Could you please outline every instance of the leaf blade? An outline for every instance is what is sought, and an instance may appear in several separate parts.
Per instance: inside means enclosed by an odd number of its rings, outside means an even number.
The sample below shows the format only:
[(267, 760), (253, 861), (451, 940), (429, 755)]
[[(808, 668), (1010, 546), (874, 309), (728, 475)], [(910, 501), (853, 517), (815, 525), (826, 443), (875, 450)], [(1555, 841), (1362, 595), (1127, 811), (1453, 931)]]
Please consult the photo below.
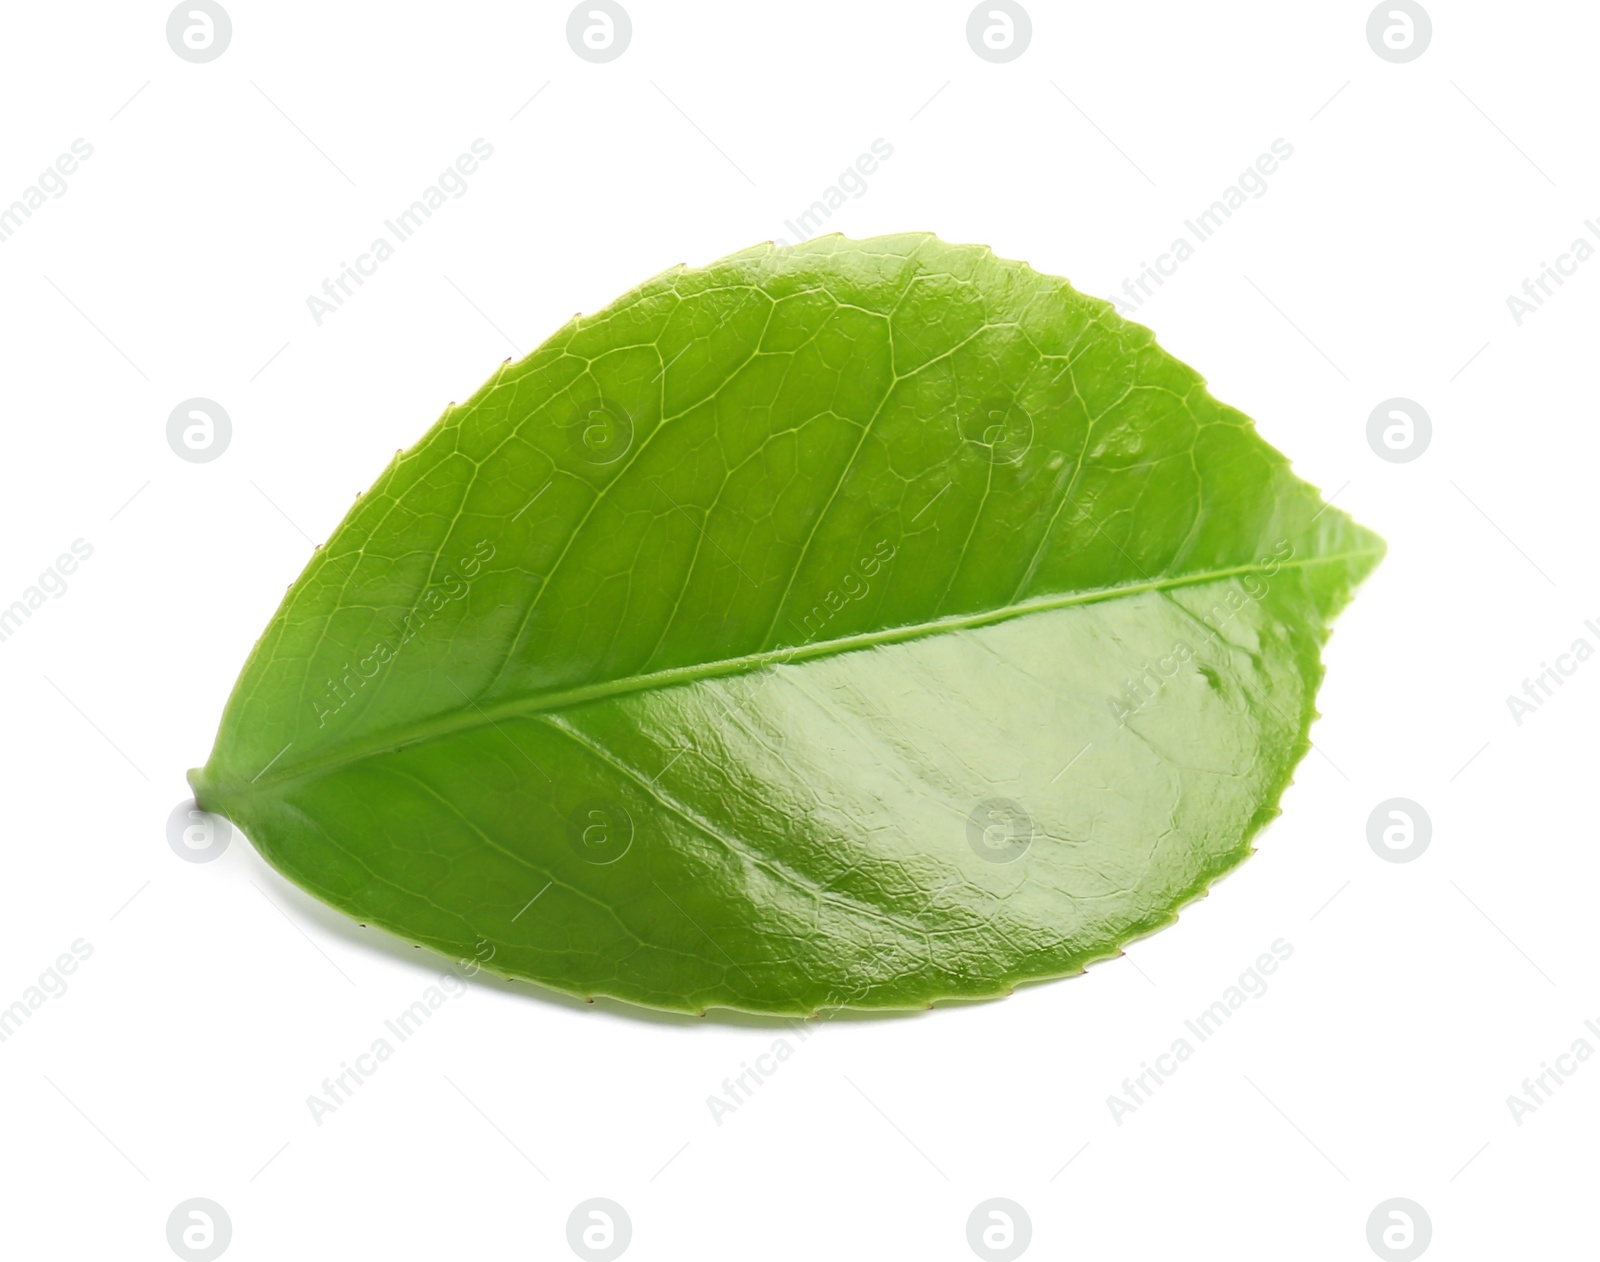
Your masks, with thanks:
[[(975, 248), (907, 237), (750, 250), (702, 270), (673, 269), (508, 367), (386, 470), (291, 591), (242, 675), (196, 798), (239, 822), (272, 862), (337, 906), (458, 955), (491, 945), (495, 967), (568, 990), (687, 1010), (713, 1005), (796, 1013), (835, 1003), (896, 1008), (1072, 972), (1160, 922), (1241, 857), (1304, 752), (1327, 622), (1381, 553), (1381, 544), (1291, 475), (1286, 461), (1139, 329), (1059, 281)], [(1098, 893), (1072, 892), (1073, 860), (1110, 873), (1143, 845), (1152, 822), (1104, 797), (1105, 847), (1033, 760), (1034, 751), (1115, 750), (1120, 774), (1155, 794), (1172, 769), (1137, 752), (1188, 724), (1210, 733), (1211, 748), (1254, 760), (1216, 773), (1241, 781), (1232, 797), (1196, 778), (1216, 817), (1183, 822), (1204, 844), (1169, 874), (1138, 873), (1115, 913), (1077, 923)], [(1214, 589), (1241, 644), (1209, 631), (1204, 669), (1152, 680), (1158, 704), (1108, 728), (1107, 663), (1132, 670), (1152, 628), (1197, 640), (1193, 593)], [(965, 811), (1002, 798), (1044, 827), (1015, 872), (968, 845)], [(959, 739), (975, 729), (1026, 754), (1029, 770), (1006, 797), (1007, 774)], [(603, 863), (583, 851), (586, 826), (608, 835), (625, 817), (641, 846)], [(1019, 871), (1057, 892), (1035, 913), (1007, 882)], [(951, 710), (906, 727), (919, 693), (943, 689)], [(794, 757), (833, 798), (817, 798), (772, 750)], [(334, 837), (386, 838), (348, 860)], [(615, 822), (582, 825), (591, 802), (621, 809)], [(1019, 671), (1035, 685), (994, 711)], [(851, 794), (850, 747), (871, 773)], [(518, 911), (546, 880), (537, 915)], [(1086, 661), (1088, 677), (1048, 672)]]

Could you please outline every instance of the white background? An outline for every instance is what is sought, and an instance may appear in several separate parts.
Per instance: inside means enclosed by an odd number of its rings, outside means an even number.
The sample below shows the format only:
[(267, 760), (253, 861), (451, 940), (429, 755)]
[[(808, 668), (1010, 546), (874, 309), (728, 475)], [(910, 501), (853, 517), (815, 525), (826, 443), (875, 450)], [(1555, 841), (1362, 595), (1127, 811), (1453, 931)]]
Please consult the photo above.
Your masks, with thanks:
[[(0, 942), (0, 1006), (11, 1002), (80, 937), (94, 954), (0, 1049), (0, 1254), (21, 1258), (164, 1259), (172, 1207), (201, 1195), (227, 1209), (234, 1258), (561, 1258), (573, 1206), (605, 1195), (632, 1216), (631, 1258), (968, 1258), (967, 1214), (992, 1195), (1026, 1207), (1036, 1257), (1364, 1258), (1368, 1213), (1398, 1195), (1427, 1209), (1437, 1258), (1558, 1257), (1589, 1246), (1600, 1063), (1588, 1062), (1518, 1127), (1505, 1100), (1600, 1018), (1595, 939), (1594, 662), (1519, 726), (1505, 702), (1600, 616), (1593, 572), (1597, 260), (1517, 327), (1505, 300), (1599, 215), (1593, 6), (1432, 3), (1433, 44), (1411, 64), (1388, 64), (1367, 46), (1365, 3), (1036, 3), (1026, 54), (989, 65), (966, 44), (966, 3), (630, 3), (633, 44), (612, 64), (586, 64), (567, 46), (565, 3), (339, 5), (231, 0), (232, 45), (210, 65), (187, 64), (167, 47), (164, 4), (6, 5), (0, 37), (0, 206), (82, 136), (95, 153), (0, 249), (0, 349), (6, 413), (0, 606), (17, 598), (79, 537), (94, 555), (0, 650), (7, 818)], [(1125, 958), (993, 1004), (822, 1025), (744, 1107), (715, 1125), (705, 1100), (789, 1028), (749, 1019), (673, 1019), (475, 981), (320, 1127), (305, 1102), (449, 964), (361, 931), (279, 879), (238, 835), (217, 862), (181, 862), (164, 834), (251, 644), (311, 552), (390, 457), (510, 356), (674, 262), (700, 263), (776, 235), (880, 136), (894, 154), (827, 226), (855, 236), (915, 228), (982, 243), (1109, 297), (1280, 136), (1294, 157), (1137, 315), (1323, 490), (1389, 541), (1390, 555), (1336, 626), (1310, 754), (1253, 860)], [(480, 136), (495, 156), (366, 286), (318, 328), (305, 301)], [(1106, 1100), (1279, 937), (1294, 956), (1148, 1103), (1116, 1125)], [(1383, 462), (1366, 443), (1367, 414), (1391, 395), (1416, 399), (1433, 417), (1432, 445), (1412, 463)], [(166, 444), (167, 413), (193, 395), (221, 402), (235, 431), (220, 460), (186, 464)], [(1434, 840), (1415, 862), (1385, 863), (1367, 845), (1368, 814), (1393, 795), (1424, 805)]]

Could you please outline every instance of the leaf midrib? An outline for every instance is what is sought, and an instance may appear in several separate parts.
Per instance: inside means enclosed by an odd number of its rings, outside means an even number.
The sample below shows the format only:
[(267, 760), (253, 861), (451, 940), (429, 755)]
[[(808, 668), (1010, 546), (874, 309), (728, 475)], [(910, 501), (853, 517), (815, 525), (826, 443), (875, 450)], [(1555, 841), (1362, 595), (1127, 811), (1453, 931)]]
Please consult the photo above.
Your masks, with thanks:
[[(495, 724), (499, 720), (564, 709), (627, 694), (730, 676), (772, 665), (787, 665), (954, 631), (988, 626), (1020, 617), (1129, 595), (1168, 590), (1262, 572), (1267, 568), (1260, 562), (1037, 598), (971, 614), (956, 615), (864, 633), (614, 679), (481, 706), (474, 701), (461, 711), (444, 712), (375, 740), (338, 749), (253, 780), (213, 780), (201, 771), (207, 789), (213, 797), (237, 802), (377, 756), (458, 732)], [(1383, 547), (1357, 549), (1277, 563), (1277, 571), (1303, 569), (1383, 555)]]

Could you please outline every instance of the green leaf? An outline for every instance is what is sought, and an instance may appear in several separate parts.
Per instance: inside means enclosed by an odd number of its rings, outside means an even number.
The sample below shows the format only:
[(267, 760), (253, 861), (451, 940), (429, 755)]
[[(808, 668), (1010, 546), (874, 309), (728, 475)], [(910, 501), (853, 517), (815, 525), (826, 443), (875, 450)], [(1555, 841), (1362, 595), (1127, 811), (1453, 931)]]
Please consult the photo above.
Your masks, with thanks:
[(1246, 856), (1306, 749), (1329, 620), (1382, 554), (1382, 541), (1321, 500), (1235, 410), (1104, 302), (984, 249), (906, 235), (753, 248), (704, 268), (676, 268), (563, 329), (519, 364), (508, 364), (383, 472), (294, 584), (242, 670), (207, 767), (190, 774), (199, 806), (229, 817), (281, 873), (351, 916), (507, 976), (666, 1009), (808, 1014), (827, 1005), (888, 1009), (1006, 993), (1019, 982), (1070, 975), (1160, 926)]

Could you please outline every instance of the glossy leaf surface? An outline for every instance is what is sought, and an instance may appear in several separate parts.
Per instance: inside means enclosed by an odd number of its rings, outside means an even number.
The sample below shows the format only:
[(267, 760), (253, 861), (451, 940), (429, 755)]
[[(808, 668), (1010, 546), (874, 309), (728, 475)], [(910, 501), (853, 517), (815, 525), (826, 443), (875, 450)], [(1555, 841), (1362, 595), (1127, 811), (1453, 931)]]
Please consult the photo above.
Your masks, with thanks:
[(1069, 975), (1161, 925), (1245, 856), (1307, 747), (1328, 624), (1383, 546), (1296, 477), (1252, 425), (1105, 303), (983, 249), (909, 235), (753, 248), (705, 268), (669, 270), (505, 368), (388, 467), (295, 582), (241, 673), (207, 767), (191, 774), (199, 804), (238, 823), (272, 865), (337, 908), (439, 951), (581, 996), (608, 995), (661, 1008), (807, 1014), (829, 1005), (894, 1009), (1004, 993), (1020, 981)]

